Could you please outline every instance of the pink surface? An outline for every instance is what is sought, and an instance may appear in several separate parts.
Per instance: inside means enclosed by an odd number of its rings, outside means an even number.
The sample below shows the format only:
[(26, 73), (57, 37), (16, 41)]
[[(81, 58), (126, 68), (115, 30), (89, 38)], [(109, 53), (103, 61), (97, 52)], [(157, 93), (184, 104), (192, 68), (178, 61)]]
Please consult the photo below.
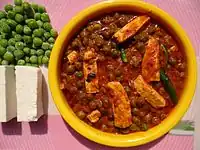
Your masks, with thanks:
[[(67, 149), (74, 150), (101, 149), (106, 150), (115, 148), (109, 148), (89, 141), (81, 136), (75, 132), (69, 127), (63, 121), (59, 116), (49, 116), (47, 122), (45, 118), (39, 122), (34, 124), (10, 122), (10, 123), (0, 125), (2, 129), (0, 129), (0, 150), (11, 149), (18, 150), (16, 149), (23, 150), (33, 149), (40, 150), (56, 150), (54, 149), (61, 150)], [(199, 57), (200, 39), (200, 33), (199, 26), (200, 22), (198, 18), (200, 15), (200, 10), (199, 8), (200, 4), (200, 0), (190, 0), (192, 1), (184, 0), (146, 0), (146, 1), (156, 5), (163, 9), (177, 19), (180, 24), (181, 24), (188, 34), (193, 44), (197, 54)], [(82, 9), (89, 5), (90, 5), (102, 0), (32, 0), (35, 2), (40, 3), (45, 5), (50, 16), (54, 27), (60, 30), (69, 19)], [(193, 137), (189, 136), (174, 136), (166, 135), (166, 136), (152, 143), (142, 146), (138, 148), (126, 148), (133, 150), (149, 150), (147, 149), (156, 150), (191, 150), (193, 146)], [(11, 0), (0, 0), (0, 8), (2, 8), (4, 4), (11, 2)]]

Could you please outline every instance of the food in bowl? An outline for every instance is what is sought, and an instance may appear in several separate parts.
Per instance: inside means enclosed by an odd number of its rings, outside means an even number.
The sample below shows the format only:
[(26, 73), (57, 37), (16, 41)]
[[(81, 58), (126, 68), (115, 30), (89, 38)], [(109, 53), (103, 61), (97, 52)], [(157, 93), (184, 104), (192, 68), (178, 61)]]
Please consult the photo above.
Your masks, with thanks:
[(66, 47), (62, 60), (60, 78), (60, 88), (63, 92), (69, 105), (77, 116), (82, 120), (91, 126), (105, 132), (121, 134), (127, 134), (141, 131), (145, 131), (161, 123), (168, 115), (178, 102), (184, 87), (184, 82), (187, 77), (187, 63), (185, 53), (179, 46), (176, 41), (167, 30), (154, 19), (147, 15), (121, 12), (114, 12), (94, 19), (90, 21), (84, 26), (80, 32), (73, 37)]

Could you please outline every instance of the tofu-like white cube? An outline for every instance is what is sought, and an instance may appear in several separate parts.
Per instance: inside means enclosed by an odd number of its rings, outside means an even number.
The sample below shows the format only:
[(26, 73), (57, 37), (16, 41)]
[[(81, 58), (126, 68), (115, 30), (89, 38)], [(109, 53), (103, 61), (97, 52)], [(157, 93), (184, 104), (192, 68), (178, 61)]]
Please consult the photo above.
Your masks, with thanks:
[(40, 68), (24, 66), (17, 66), (15, 67), (16, 71), (15, 70), (16, 78), (16, 85), (17, 105), (17, 120), (20, 121), (28, 121), (26, 122), (36, 121), (44, 114), (42, 98), (42, 73), (40, 69)]
[(0, 122), (6, 122), (16, 117), (17, 113), (17, 108), (16, 91), (15, 74), (15, 68), (11, 66), (0, 66)]

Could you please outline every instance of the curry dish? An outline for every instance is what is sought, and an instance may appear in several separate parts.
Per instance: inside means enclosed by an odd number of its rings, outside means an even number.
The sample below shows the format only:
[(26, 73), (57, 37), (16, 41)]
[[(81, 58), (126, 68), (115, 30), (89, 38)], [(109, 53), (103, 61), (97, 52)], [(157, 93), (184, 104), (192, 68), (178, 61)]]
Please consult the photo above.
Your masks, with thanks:
[(177, 104), (184, 86), (184, 82), (187, 75), (187, 65), (185, 54), (171, 35), (158, 23), (149, 16), (141, 14), (134, 14), (119, 12), (115, 12), (97, 18), (88, 22), (88, 24), (82, 28), (80, 32), (73, 37), (66, 47), (62, 60), (60, 80), (60, 88), (63, 92), (70, 106), (78, 117), (85, 122), (93, 127), (105, 132), (123, 134), (127, 134), (141, 131), (145, 131), (159, 124), (165, 119), (176, 104)]

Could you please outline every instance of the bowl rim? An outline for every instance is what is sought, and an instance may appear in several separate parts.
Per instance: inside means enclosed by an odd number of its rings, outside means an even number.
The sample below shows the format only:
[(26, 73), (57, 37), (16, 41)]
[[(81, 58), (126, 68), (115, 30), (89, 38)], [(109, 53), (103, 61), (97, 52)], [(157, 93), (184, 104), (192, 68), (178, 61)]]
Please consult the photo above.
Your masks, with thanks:
[[(162, 136), (167, 133), (170, 129), (174, 127), (183, 116), (187, 110), (192, 100), (195, 91), (197, 74), (197, 67), (195, 53), (192, 45), (188, 37), (185, 32), (175, 19), (165, 12), (156, 6), (139, 0), (131, 1), (133, 0), (108, 0), (92, 5), (85, 9), (80, 12), (74, 17), (64, 27), (57, 38), (52, 51), (49, 63), (49, 67), (48, 76), (50, 90), (55, 104), (60, 113), (66, 122), (74, 129), (79, 133), (85, 137), (97, 143), (109, 146), (118, 147), (128, 147), (141, 145), (152, 141)], [(112, 9), (121, 6), (125, 6), (133, 8), (137, 8), (141, 9), (147, 13), (148, 12), (158, 17), (168, 25), (173, 31), (176, 34), (185, 50), (188, 66), (188, 77), (185, 83), (185, 87), (179, 103), (177, 105), (172, 111), (169, 116), (158, 125), (150, 129), (145, 132), (139, 132), (126, 135), (119, 135), (108, 133), (103, 132), (92, 127), (88, 125), (82, 121), (78, 119), (69, 106), (62, 92), (59, 88), (59, 73), (58, 69), (59, 65), (59, 61), (61, 58), (61, 52), (63, 48), (62, 46), (65, 42), (71, 32), (76, 26), (79, 22), (83, 21), (83, 19), (91, 14), (96, 13), (104, 9)]]

